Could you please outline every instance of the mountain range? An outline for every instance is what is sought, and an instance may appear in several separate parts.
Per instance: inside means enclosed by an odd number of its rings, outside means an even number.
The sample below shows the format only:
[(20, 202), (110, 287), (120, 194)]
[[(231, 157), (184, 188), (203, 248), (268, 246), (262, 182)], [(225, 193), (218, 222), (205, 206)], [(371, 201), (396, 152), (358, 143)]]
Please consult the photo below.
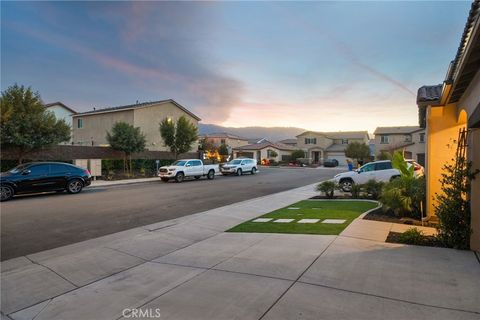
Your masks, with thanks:
[(199, 123), (199, 134), (201, 135), (205, 134), (220, 133), (228, 133), (240, 136), (245, 138), (252, 139), (258, 139), (265, 138), (273, 142), (291, 138), (294, 138), (301, 133), (306, 131), (308, 131), (302, 128), (292, 127), (261, 127), (257, 126), (247, 127), (226, 127), (218, 125), (212, 124), (205, 124)]

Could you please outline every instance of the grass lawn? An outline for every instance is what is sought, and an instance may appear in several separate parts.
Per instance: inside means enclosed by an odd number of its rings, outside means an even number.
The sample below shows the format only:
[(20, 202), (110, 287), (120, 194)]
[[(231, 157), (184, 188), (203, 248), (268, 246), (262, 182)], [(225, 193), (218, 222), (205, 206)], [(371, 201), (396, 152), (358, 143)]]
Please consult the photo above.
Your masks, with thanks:
[[(356, 218), (365, 211), (378, 207), (376, 203), (361, 201), (335, 201), (305, 200), (293, 204), (289, 206), (266, 214), (236, 226), (226, 232), (246, 232), (269, 233), (287, 233), (310, 234), (337, 235), (342, 231)], [(342, 219), (347, 220), (341, 224), (333, 224), (321, 223), (325, 219)], [(296, 223), (302, 219), (320, 219), (320, 221), (315, 223)], [(288, 223), (278, 223), (272, 222), (277, 219), (296, 219)], [(266, 222), (251, 222), (258, 218), (273, 218), (273, 220)], [(287, 209), (289, 208), (300, 208), (296, 210)]]

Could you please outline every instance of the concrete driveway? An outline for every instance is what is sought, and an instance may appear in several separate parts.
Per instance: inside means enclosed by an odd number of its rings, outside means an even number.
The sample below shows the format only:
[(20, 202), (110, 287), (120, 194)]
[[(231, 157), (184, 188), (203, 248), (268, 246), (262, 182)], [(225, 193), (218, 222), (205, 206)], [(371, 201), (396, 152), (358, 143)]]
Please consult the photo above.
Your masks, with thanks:
[[(379, 230), (372, 239), (365, 239), (355, 223), (350, 226), (339, 236), (229, 233), (223, 231), (241, 222), (313, 195), (313, 185), (239, 203), (171, 221), (167, 221), (7, 261), (2, 262), (2, 313), (13, 319), (139, 319), (245, 319), (480, 319), (480, 265), (473, 252), (385, 243)], [(391, 228), (391, 224), (377, 225), (377, 230)]]

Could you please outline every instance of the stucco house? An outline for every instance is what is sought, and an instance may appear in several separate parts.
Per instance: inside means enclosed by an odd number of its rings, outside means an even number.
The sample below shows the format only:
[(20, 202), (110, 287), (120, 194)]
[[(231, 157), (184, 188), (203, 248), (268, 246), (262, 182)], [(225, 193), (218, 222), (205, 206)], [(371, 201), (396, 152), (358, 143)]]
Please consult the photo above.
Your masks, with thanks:
[[(108, 146), (106, 135), (116, 122), (125, 122), (141, 129), (147, 140), (146, 149), (153, 151), (168, 151), (168, 147), (165, 147), (159, 131), (159, 125), (162, 120), (166, 118), (176, 121), (182, 116), (184, 116), (197, 127), (200, 118), (172, 99), (158, 101), (139, 103), (128, 105), (102, 109), (98, 109), (73, 115), (73, 135), (72, 139), (74, 145), (97, 146)], [(192, 152), (198, 150), (198, 144), (195, 143), (192, 147)]]
[[(446, 76), (442, 84), (422, 87), (418, 89), (417, 100), (421, 128), (426, 128), (426, 166), (427, 188), (427, 216), (435, 216), (435, 193), (442, 193), (440, 180), (443, 172), (443, 166), (448, 163), (453, 164), (458, 155), (465, 154), (467, 159), (472, 162), (472, 169), (480, 169), (480, 29), (480, 1), (474, 1), (454, 60), (449, 65)], [(480, 176), (472, 181), (469, 196), (471, 200), (471, 223), (472, 231), (470, 245), (473, 250), (480, 250)]]
[[(76, 111), (62, 103), (63, 102), (52, 102), (54, 103), (49, 103), (44, 105), (45, 109), (53, 113), (58, 120), (64, 120), (72, 129), (72, 119), (73, 115), (77, 113)], [(71, 138), (70, 141), (63, 143), (64, 144), (70, 144), (72, 140)]]
[(400, 126), (398, 127), (377, 127), (374, 133), (375, 137), (375, 156), (379, 155), (383, 152), (388, 152), (392, 153), (396, 151), (402, 151), (405, 159), (413, 159), (423, 166), (425, 165), (425, 129), (418, 126)]
[(297, 145), (297, 139), (292, 138), (290, 139), (285, 139), (277, 142), (284, 144), (296, 147)]
[(216, 146), (225, 145), (231, 148), (241, 147), (242, 146), (250, 144), (248, 138), (244, 138), (236, 135), (224, 132), (222, 133), (214, 133), (202, 135), (199, 136), (199, 140), (206, 139), (211, 143)]
[[(243, 157), (253, 158), (259, 161), (266, 159), (274, 160), (278, 162), (281, 161), (289, 161), (292, 151), (296, 150), (296, 148), (292, 146), (287, 145), (280, 143), (275, 143), (265, 140), (265, 141), (258, 143), (243, 146), (239, 147), (233, 149), (234, 158)], [(276, 156), (273, 156), (272, 150), (276, 153)]]
[(367, 131), (335, 132), (323, 132), (307, 131), (295, 137), (297, 138), (297, 145), (296, 149), (301, 149), (305, 151), (306, 157), (310, 159), (310, 162), (316, 164), (321, 163), (326, 159), (336, 159), (339, 163), (339, 165), (346, 165), (347, 158), (345, 155), (345, 150), (349, 143), (355, 142), (364, 143), (368, 145), (369, 141), (369, 136)]

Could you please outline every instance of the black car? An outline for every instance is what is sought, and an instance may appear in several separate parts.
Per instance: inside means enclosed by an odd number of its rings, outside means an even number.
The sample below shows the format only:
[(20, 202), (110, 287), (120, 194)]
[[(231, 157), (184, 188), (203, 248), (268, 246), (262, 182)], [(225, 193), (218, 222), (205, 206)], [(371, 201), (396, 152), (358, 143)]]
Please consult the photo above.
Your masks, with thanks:
[(339, 162), (335, 159), (326, 159), (324, 162), (324, 167), (335, 167), (339, 165)]
[(53, 162), (38, 162), (36, 163), (28, 163), (20, 165), (0, 175), (1, 201), (5, 201), (11, 199), (15, 194), (33, 193), (53, 191), (66, 191), (73, 194), (79, 193), (86, 186), (91, 185), (91, 173), (87, 170), (67, 163)]

